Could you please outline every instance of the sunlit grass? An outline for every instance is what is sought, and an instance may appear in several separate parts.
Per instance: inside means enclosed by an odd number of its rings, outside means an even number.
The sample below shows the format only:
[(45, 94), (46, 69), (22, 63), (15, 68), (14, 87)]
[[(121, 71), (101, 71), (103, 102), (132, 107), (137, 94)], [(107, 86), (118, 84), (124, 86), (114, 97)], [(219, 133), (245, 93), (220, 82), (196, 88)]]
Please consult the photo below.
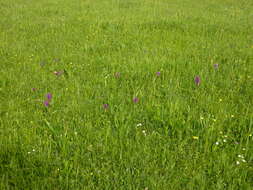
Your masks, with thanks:
[(253, 189), (253, 110), (253, 66), (252, 61), (253, 49), (252, 2), (248, 0), (201, 1), (129, 0), (82, 0), (28, 1), (0, 0), (0, 152), (0, 189), (141, 189), (146, 190), (159, 189), (216, 189)]

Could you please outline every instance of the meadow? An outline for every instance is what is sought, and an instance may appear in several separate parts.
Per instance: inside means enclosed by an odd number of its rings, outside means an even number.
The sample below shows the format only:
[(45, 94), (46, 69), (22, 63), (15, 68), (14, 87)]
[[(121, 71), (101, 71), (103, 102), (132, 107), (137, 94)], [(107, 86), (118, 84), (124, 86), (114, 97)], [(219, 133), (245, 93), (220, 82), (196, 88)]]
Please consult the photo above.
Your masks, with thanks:
[(253, 10), (253, 0), (82, 0), (0, 0), (0, 190), (81, 190), (85, 189), (130, 190), (253, 190)]

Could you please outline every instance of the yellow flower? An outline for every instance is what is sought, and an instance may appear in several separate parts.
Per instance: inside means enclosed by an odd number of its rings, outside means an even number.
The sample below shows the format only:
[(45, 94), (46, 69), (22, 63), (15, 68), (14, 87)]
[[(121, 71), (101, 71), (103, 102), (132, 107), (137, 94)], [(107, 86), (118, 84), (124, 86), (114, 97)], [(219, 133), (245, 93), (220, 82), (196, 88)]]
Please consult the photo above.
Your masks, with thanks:
[(198, 140), (200, 138), (196, 136), (191, 137), (195, 140)]

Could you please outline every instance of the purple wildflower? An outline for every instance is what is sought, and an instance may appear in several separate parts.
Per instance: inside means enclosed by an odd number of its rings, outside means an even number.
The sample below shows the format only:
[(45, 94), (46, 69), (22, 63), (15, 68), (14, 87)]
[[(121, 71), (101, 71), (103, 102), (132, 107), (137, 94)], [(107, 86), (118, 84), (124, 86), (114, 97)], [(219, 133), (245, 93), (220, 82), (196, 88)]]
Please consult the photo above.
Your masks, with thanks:
[(106, 111), (109, 107), (109, 105), (107, 104), (103, 104), (103, 107)]
[(37, 89), (36, 88), (32, 88), (32, 91), (36, 91)]
[(159, 76), (161, 75), (161, 72), (157, 72), (156, 75)]
[(219, 65), (218, 64), (214, 64), (214, 68), (217, 69), (218, 69)]
[(139, 100), (136, 96), (134, 99), (133, 97), (133, 102), (136, 103), (140, 102), (139, 101)]
[(47, 107), (49, 106), (49, 100), (45, 100), (47, 101), (44, 101), (44, 106)]
[(51, 101), (52, 97), (52, 94), (50, 93), (49, 92), (46, 96), (47, 100), (50, 101)]
[(195, 78), (195, 83), (198, 87), (200, 84), (200, 78), (201, 77), (197, 76)]

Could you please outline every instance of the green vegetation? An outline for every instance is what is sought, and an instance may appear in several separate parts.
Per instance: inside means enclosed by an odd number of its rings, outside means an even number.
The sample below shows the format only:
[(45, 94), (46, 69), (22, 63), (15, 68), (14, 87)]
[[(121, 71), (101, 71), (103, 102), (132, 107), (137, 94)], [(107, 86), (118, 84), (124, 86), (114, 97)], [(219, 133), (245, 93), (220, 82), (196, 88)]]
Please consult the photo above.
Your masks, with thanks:
[(240, 190), (253, 190), (253, 21), (253, 0), (83, 0), (0, 0), (0, 190), (40, 189), (45, 190), (113, 189), (154, 190)]

